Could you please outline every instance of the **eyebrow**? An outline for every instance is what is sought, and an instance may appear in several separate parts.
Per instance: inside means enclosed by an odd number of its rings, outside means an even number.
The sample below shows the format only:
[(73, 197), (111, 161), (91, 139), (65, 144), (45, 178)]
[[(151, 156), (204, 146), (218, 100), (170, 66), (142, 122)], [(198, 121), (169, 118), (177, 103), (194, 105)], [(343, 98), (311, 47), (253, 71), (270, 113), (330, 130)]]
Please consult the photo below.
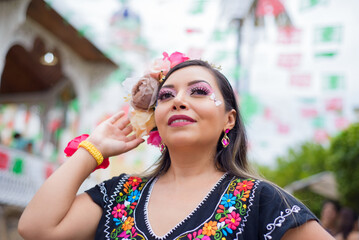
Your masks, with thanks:
[[(211, 87), (211, 86), (207, 81), (203, 80), (194, 80), (192, 81), (191, 81), (186, 85), (189, 86), (202, 82), (203, 82), (207, 84)], [(174, 88), (174, 85), (172, 84), (166, 84), (161, 87), (163, 88)]]

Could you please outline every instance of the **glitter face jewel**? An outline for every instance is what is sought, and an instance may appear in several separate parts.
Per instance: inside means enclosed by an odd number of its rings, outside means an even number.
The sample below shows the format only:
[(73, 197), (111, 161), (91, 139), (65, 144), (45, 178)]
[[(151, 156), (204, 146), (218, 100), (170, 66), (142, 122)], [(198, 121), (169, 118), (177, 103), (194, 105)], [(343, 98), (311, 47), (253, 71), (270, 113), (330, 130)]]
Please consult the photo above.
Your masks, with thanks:
[(223, 103), (219, 100), (217, 100), (214, 93), (212, 93), (210, 97), (210, 99), (214, 101), (215, 105), (218, 106), (222, 104)]

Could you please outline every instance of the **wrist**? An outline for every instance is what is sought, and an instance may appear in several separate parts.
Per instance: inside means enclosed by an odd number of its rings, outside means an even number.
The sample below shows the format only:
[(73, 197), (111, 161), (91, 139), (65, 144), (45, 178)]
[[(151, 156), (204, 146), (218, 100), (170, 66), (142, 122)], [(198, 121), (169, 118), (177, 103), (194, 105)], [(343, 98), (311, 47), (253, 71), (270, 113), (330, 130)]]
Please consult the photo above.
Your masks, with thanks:
[[(94, 161), (94, 165), (96, 163), (97, 167), (92, 171), (94, 171), (98, 169), (104, 169), (108, 167), (109, 165), (109, 158), (103, 156), (102, 151), (99, 147), (101, 146), (101, 144), (97, 144), (95, 140), (97, 140), (92, 138), (87, 134), (83, 134), (79, 136), (70, 141), (64, 151), (67, 157), (71, 157), (80, 147), (82, 149), (81, 152), (86, 152), (92, 156), (96, 161)], [(86, 140), (91, 144), (91, 147), (82, 147), (84, 146), (79, 147), (80, 143)]]
[(94, 144), (87, 140), (85, 140), (81, 142), (78, 147), (79, 148), (81, 147), (88, 151), (96, 161), (97, 162), (97, 166), (101, 165), (104, 160), (104, 158), (101, 152), (96, 148)]

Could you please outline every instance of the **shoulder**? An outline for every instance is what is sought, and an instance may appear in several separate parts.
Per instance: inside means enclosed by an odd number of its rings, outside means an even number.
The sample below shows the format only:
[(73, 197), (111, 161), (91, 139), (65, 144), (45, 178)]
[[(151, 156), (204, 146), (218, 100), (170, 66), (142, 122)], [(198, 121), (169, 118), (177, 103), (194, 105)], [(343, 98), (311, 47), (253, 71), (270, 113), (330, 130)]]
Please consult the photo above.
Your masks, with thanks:
[(358, 240), (359, 238), (359, 231), (354, 231), (350, 233), (347, 239), (350, 240)]
[(281, 188), (272, 183), (257, 179), (246, 179), (235, 177), (230, 184), (230, 188), (235, 189), (234, 191), (238, 191), (235, 195), (240, 196), (240, 199), (246, 201), (248, 214), (249, 213), (248, 222), (245, 234), (256, 233), (264, 237), (262, 239), (280, 239), (288, 229), (294, 228), (303, 224), (310, 220), (318, 220), (305, 205)]

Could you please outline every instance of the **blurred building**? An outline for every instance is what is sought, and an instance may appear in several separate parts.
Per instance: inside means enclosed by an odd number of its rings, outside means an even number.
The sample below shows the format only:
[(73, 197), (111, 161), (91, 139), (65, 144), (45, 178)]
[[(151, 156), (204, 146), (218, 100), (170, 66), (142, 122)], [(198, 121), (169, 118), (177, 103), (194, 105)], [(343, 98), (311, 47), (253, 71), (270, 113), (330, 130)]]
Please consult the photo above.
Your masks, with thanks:
[(311, 141), (322, 144), (328, 144), (331, 138), (353, 123), (359, 121), (359, 84), (357, 80), (359, 73), (356, 63), (359, 59), (356, 43), (359, 38), (359, 32), (356, 24), (359, 20), (358, 16), (351, 12), (351, 9), (359, 7), (359, 1), (350, 0), (345, 3), (334, 0), (250, 0), (240, 1), (222, 0), (222, 15), (229, 25), (235, 24), (237, 31), (237, 42), (236, 57), (238, 73), (232, 77), (234, 85), (239, 92), (241, 109), (248, 131), (250, 146), (250, 155), (251, 159), (261, 164), (272, 165), (277, 157), (285, 154), (288, 148), (297, 146), (306, 141)]
[[(90, 90), (98, 86), (118, 67), (113, 61), (108, 58), (93, 44), (60, 15), (47, 3), (42, 0), (1, 0), (0, 6), (0, 121), (7, 117), (3, 112), (14, 112), (13, 119), (0, 129), (0, 239), (20, 239), (17, 233), (17, 221), (23, 209), (43, 182), (60, 163), (56, 157), (51, 162), (51, 152), (48, 148), (56, 148), (59, 143), (59, 130), (68, 124), (68, 109), (72, 107), (77, 109), (75, 132), (79, 132), (86, 127), (87, 122), (82, 113), (90, 104)], [(27, 133), (32, 131), (41, 134), (41, 139), (36, 142), (30, 139), (26, 139)], [(13, 132), (14, 121), (22, 121), (23, 132)], [(71, 106), (75, 100), (76, 106)]]

